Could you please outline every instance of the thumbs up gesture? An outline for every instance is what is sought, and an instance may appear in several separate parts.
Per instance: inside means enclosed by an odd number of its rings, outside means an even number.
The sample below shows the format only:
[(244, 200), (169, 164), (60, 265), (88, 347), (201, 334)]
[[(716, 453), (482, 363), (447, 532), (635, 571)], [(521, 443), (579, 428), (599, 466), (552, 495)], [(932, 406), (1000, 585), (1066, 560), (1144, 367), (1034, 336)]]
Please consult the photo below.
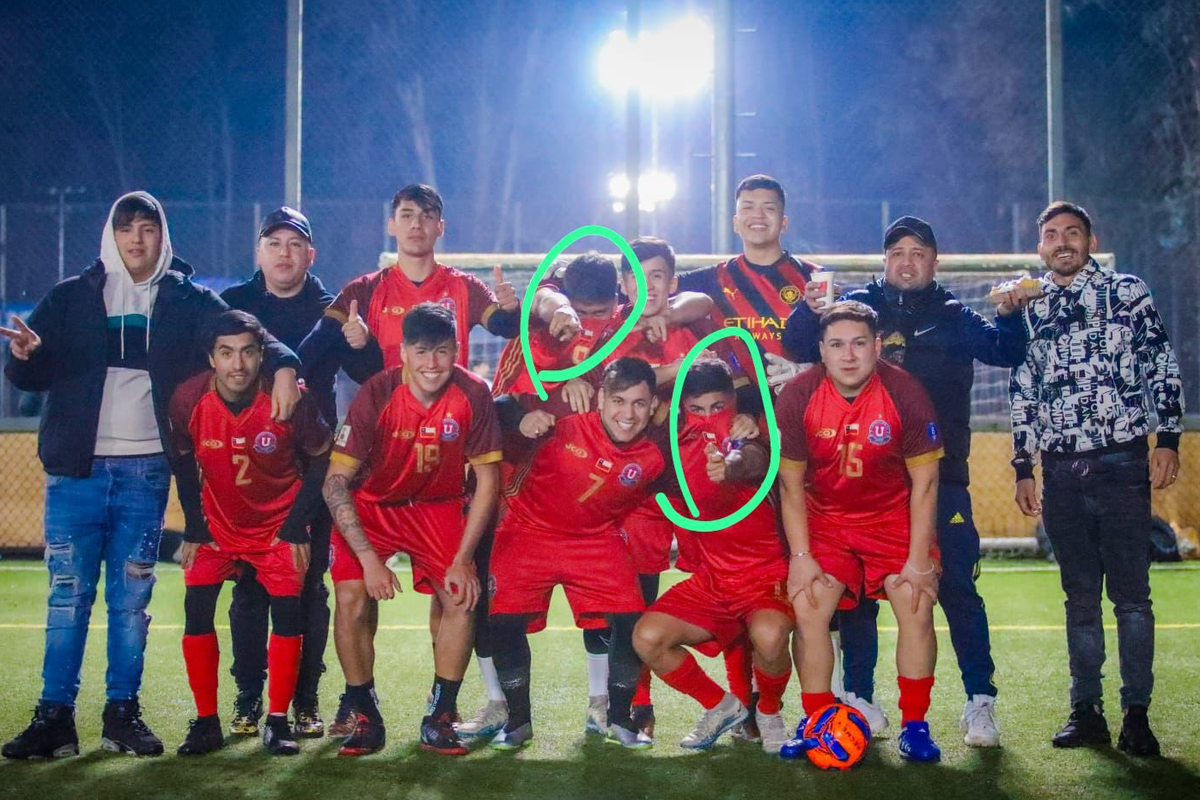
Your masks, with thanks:
[(512, 283), (504, 280), (502, 267), (496, 264), (493, 268), (493, 290), (500, 309), (504, 311), (516, 311), (519, 307), (519, 302)]
[(710, 444), (704, 449), (707, 457), (706, 468), (707, 477), (715, 483), (739, 480), (741, 476), (742, 466), (742, 455), (740, 450), (733, 450), (727, 454), (722, 454), (715, 445)]
[(370, 333), (369, 329), (365, 321), (359, 314), (357, 300), (351, 300), (347, 317), (347, 322), (343, 324), (342, 329), (343, 335), (350, 347), (356, 350), (361, 350), (366, 346)]
[(10, 351), (15, 358), (22, 360), (28, 360), (31, 356), (41, 345), (41, 339), (20, 317), (13, 315), (11, 319), (16, 328), (8, 328), (0, 326), (0, 334), (10, 340)]

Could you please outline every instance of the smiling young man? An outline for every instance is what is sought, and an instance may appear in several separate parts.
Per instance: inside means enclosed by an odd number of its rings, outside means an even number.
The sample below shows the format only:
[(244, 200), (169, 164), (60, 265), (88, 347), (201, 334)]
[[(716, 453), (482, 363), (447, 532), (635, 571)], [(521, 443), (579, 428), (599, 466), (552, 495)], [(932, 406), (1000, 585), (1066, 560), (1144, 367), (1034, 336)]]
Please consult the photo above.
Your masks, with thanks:
[[(430, 711), (421, 722), (420, 746), (441, 754), (460, 755), (468, 752), (452, 726), (457, 713), (457, 695), (471, 654), (474, 608), (480, 592), (473, 555), (494, 512), (499, 489), (500, 430), (487, 384), (455, 362), (458, 350), (454, 315), (441, 304), (423, 303), (407, 312), (403, 325), (402, 366), (391, 368), (367, 382), (355, 398), (337, 437), (323, 492), (335, 523), (330, 572), (336, 588), (335, 641), (346, 682), (345, 696), (355, 715), (355, 727), (338, 752), (342, 755), (365, 755), (383, 748), (386, 733), (374, 694), (374, 637), (378, 622), (378, 601), (394, 598), (400, 581), (384, 562), (401, 551), (411, 558), (414, 589), (435, 596), (440, 615), (433, 647), (435, 673)], [(466, 466), (471, 465), (475, 478), (475, 492), (466, 510)]]
[[(1149, 581), (1149, 538), (1151, 527), (1151, 489), (1165, 489), (1176, 481), (1180, 467), (1178, 450), (1184, 408), (1181, 376), (1167, 332), (1146, 284), (1138, 277), (1103, 268), (1090, 255), (1097, 245), (1088, 212), (1076, 204), (1061, 201), (1050, 204), (1038, 218), (1038, 252), (1047, 267), (1045, 294), (1029, 303), (1022, 317), (1031, 337), (1027, 358), (1012, 374), (1010, 389), (1017, 505), (1029, 517), (1040, 513), (1055, 554), (1066, 599), (1066, 625), (1072, 711), (1065, 726), (1052, 739), (1057, 748), (1109, 743), (1110, 735), (1103, 712), (1101, 675), (1105, 654), (1100, 595), (1103, 587), (1113, 604), (1118, 636), (1123, 722), (1117, 746), (1135, 756), (1158, 756), (1160, 748), (1146, 717), (1153, 687), (1154, 623)], [(1040, 503), (1033, 472), (1033, 459), (1040, 453), (1044, 483)], [(1151, 405), (1158, 419), (1153, 450), (1149, 443)]]
[[(941, 759), (925, 719), (933, 683), (937, 649), (932, 610), (937, 598), (935, 518), (939, 458), (944, 454), (932, 406), (920, 384), (909, 374), (880, 360), (877, 312), (860, 302), (840, 301), (821, 314), (821, 365), (795, 378), (784, 388), (777, 410), (781, 434), (780, 507), (784, 530), (791, 549), (788, 590), (796, 616), (796, 659), (806, 717), (835, 700), (830, 687), (834, 654), (827, 627), (837, 608), (851, 608), (866, 597), (888, 599), (898, 623), (896, 658), (902, 720), (899, 747), (902, 758), (927, 762)], [(795, 738), (782, 747), (781, 756), (794, 759), (812, 744), (802, 737), (803, 720)]]
[(184, 660), (198, 713), (178, 751), (182, 755), (202, 755), (224, 746), (217, 710), (219, 649), (214, 620), (221, 584), (249, 566), (269, 598), (272, 627), (269, 643), (262, 643), (270, 682), (268, 715), (262, 744), (274, 755), (291, 755), (300, 752), (286, 715), (297, 685), (303, 634), (300, 591), (311, 554), (308, 524), (321, 502), (320, 491), (332, 435), (312, 397), (305, 392), (291, 421), (283, 423), (271, 419), (269, 388), (260, 378), (265, 329), (257, 319), (243, 311), (228, 311), (212, 321), (204, 333), (212, 369), (189, 380), (179, 387), (170, 403), (171, 439), (181, 463), (177, 473), (181, 506), (189, 517), (188, 534), (180, 552), (185, 584)]

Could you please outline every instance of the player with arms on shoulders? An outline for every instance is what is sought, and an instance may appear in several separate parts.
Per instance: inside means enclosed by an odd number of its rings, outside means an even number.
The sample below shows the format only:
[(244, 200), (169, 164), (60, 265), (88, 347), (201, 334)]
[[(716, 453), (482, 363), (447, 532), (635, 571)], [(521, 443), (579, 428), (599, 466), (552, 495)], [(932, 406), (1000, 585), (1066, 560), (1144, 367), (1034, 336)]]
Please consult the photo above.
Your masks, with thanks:
[[(431, 708), (421, 723), (421, 747), (441, 754), (462, 755), (468, 751), (453, 728), (459, 689), (472, 651), (474, 607), (481, 592), (473, 561), (475, 550), (494, 512), (499, 489), (500, 429), (486, 382), (455, 363), (458, 348), (454, 315), (441, 304), (424, 303), (406, 313), (403, 325), (402, 364), (374, 377), (360, 389), (337, 436), (323, 492), (335, 523), (332, 544), (331, 575), (336, 587), (335, 642), (346, 681), (345, 695), (355, 715), (355, 727), (338, 752), (342, 755), (366, 755), (384, 747), (385, 727), (374, 696), (374, 637), (378, 622), (378, 601), (393, 598), (400, 589), (398, 577), (384, 564), (392, 555), (403, 551), (411, 557), (414, 589), (434, 596), (440, 615), (433, 647), (435, 672)], [(470, 464), (476, 476), (475, 493), (466, 511), (466, 466)]]
[(320, 489), (326, 468), (331, 435), (315, 400), (305, 391), (290, 422), (277, 422), (271, 416), (271, 388), (261, 378), (265, 330), (255, 317), (242, 311), (226, 311), (208, 325), (205, 338), (212, 371), (193, 376), (176, 390), (170, 404), (171, 439), (181, 465), (177, 474), (180, 501), (188, 521), (181, 552), (185, 583), (185, 631), (182, 643), (186, 669), (198, 713), (178, 751), (182, 755), (200, 755), (222, 747), (224, 742), (217, 712), (219, 648), (213, 620), (222, 582), (238, 575), (243, 564), (251, 565), (269, 597), (272, 629), (267, 647), (268, 711), (262, 744), (273, 754), (290, 755), (300, 752), (286, 714), (295, 690), (300, 663), (303, 627), (300, 597), (304, 575), (310, 561), (309, 526), (320, 503)]
[[(786, 384), (777, 411), (781, 433), (780, 504), (784, 528), (791, 550), (788, 585), (797, 621), (796, 658), (806, 716), (835, 700), (831, 688), (833, 653), (827, 625), (838, 608), (852, 608), (863, 597), (888, 598), (899, 628), (896, 654), (902, 723), (898, 749), (905, 759), (939, 761), (941, 751), (931, 737), (926, 719), (937, 657), (932, 608), (936, 601), (938, 570), (935, 523), (938, 466), (943, 450), (931, 402), (915, 377), (880, 360), (877, 313), (856, 300), (832, 304), (821, 316), (820, 364)], [(804, 724), (780, 752), (784, 757), (797, 758), (809, 744), (800, 737)]]

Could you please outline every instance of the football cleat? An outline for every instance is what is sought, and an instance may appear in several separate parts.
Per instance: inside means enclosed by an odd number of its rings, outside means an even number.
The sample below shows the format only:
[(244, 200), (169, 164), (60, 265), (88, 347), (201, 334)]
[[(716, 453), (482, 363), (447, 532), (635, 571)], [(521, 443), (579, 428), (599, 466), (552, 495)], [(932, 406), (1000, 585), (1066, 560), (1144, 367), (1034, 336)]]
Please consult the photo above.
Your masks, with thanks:
[(142, 719), (139, 701), (135, 699), (119, 701), (110, 700), (106, 703), (103, 713), (103, 724), (101, 746), (104, 750), (141, 756), (157, 756), (163, 753), (163, 743), (149, 728)]
[(1147, 706), (1129, 706), (1125, 711), (1122, 727), (1118, 739), (1117, 748), (1132, 755), (1144, 757), (1160, 755), (1160, 746), (1148, 723)]
[(458, 756), (468, 754), (469, 750), (455, 731), (450, 713), (444, 712), (437, 715), (428, 715), (423, 718), (420, 729), (420, 748), (443, 755), (453, 755)]
[(960, 726), (964, 732), (964, 741), (967, 745), (977, 747), (998, 747), (1000, 743), (999, 727), (995, 717), (995, 696), (977, 694), (967, 701), (960, 719)]
[(528, 745), (533, 740), (533, 732), (532, 723), (528, 722), (511, 731), (501, 729), (492, 740), (489, 745), (493, 750), (510, 751), (519, 749)]
[(505, 701), (490, 701), (478, 710), (471, 718), (456, 725), (456, 731), (461, 738), (490, 738), (503, 728), (508, 718), (508, 709)]
[(627, 749), (642, 750), (650, 748), (653, 744), (653, 740), (640, 730), (631, 730), (618, 724), (610, 724), (608, 730), (605, 741), (609, 743), (623, 746)]
[(1112, 741), (1101, 705), (1084, 702), (1075, 705), (1065, 726), (1053, 736), (1052, 743), (1055, 748), (1071, 748), (1092, 745), (1107, 745)]
[(325, 734), (325, 725), (319, 713), (318, 705), (315, 700), (311, 701), (306, 700), (302, 702), (293, 702), (293, 708), (295, 716), (294, 735), (299, 738), (322, 738)]
[(654, 733), (656, 721), (653, 704), (640, 704), (631, 706), (631, 719), (636, 729), (643, 734), (653, 743), (654, 738)]
[(263, 727), (263, 745), (271, 755), (295, 755), (299, 753), (300, 749), (286, 715), (278, 714), (269, 714)]
[(763, 751), (769, 754), (778, 754), (785, 742), (790, 739), (789, 733), (780, 713), (770, 714), (765, 714), (756, 711), (755, 715)]
[(930, 763), (940, 761), (941, 755), (940, 747), (933, 740), (930, 733), (928, 723), (924, 721), (911, 721), (904, 724), (898, 738), (899, 752), (902, 758), (917, 762)]
[(727, 693), (718, 705), (703, 713), (693, 731), (680, 742), (680, 746), (686, 749), (703, 750), (712, 747), (721, 735), (747, 719), (749, 712), (733, 694)]
[(234, 710), (229, 729), (230, 735), (245, 736), (257, 736), (259, 732), (259, 723), (263, 715), (263, 704), (260, 694), (255, 692), (239, 692), (234, 701)]
[(186, 756), (207, 754), (223, 747), (224, 741), (218, 716), (214, 714), (193, 719), (189, 723), (189, 729), (184, 741), (177, 747), (177, 754)]
[(347, 694), (340, 694), (339, 699), (339, 705), (333, 721), (328, 727), (327, 731), (330, 736), (337, 736), (344, 737), (352, 734), (356, 723), (356, 719), (352, 703)]
[(356, 712), (353, 732), (345, 739), (338, 752), (339, 756), (363, 756), (377, 752), (383, 748), (386, 742), (386, 733), (385, 726), (382, 721), (377, 722), (372, 720), (364, 714)]
[(78, 738), (74, 722), (73, 708), (65, 705), (50, 706), (39, 704), (35, 709), (31, 722), (24, 731), (3, 745), (2, 756), (9, 759), (54, 758), (74, 756), (79, 754)]
[(588, 706), (585, 718), (585, 734), (597, 734), (603, 736), (607, 734), (608, 722), (608, 695), (599, 695), (597, 696), (589, 696)]
[(861, 713), (868, 723), (872, 738), (878, 738), (889, 727), (889, 720), (880, 706), (852, 692), (847, 692), (843, 702)]
[(761, 734), (759, 730), (757, 722), (754, 716), (748, 716), (744, 722), (737, 725), (731, 730), (730, 734), (733, 739), (744, 742), (753, 744), (757, 744), (761, 743)]
[(808, 717), (804, 716), (800, 719), (793, 737), (782, 744), (779, 751), (780, 757), (786, 759), (798, 759), (808, 750), (817, 745), (817, 740), (803, 736), (808, 722)]

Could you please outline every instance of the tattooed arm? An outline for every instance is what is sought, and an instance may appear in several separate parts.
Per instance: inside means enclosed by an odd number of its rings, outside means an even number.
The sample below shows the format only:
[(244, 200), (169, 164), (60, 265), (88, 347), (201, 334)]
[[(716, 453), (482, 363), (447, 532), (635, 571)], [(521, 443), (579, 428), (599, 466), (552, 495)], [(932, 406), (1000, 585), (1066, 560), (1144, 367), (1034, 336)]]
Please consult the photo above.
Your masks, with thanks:
[(363, 568), (363, 578), (368, 594), (376, 600), (393, 598), (401, 589), (398, 577), (382, 563), (367, 537), (356, 509), (349, 485), (358, 470), (358, 463), (347, 457), (336, 458), (341, 454), (336, 453), (329, 466), (323, 486), (323, 495), (338, 532), (354, 552)]

